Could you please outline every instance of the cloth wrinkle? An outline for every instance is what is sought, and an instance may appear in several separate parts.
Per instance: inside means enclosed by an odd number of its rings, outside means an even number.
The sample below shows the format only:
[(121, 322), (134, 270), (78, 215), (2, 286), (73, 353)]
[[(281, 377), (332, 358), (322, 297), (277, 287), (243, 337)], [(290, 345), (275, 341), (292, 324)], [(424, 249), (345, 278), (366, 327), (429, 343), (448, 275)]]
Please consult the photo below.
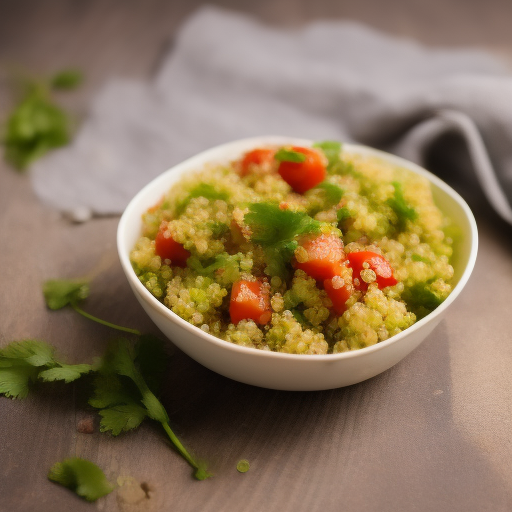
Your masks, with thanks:
[(120, 214), (129, 201), (147, 182), (177, 163), (213, 146), (233, 140), (268, 134), (286, 135), (319, 140), (330, 139), (371, 145), (425, 165), (432, 151), (439, 151), (435, 141), (454, 131), (463, 138), (472, 168), (467, 168), (466, 158), (455, 161), (465, 172), (453, 172), (453, 176), (474, 175), (489, 202), (503, 219), (512, 224), (512, 77), (505, 65), (489, 54), (477, 49), (428, 48), (415, 41), (393, 37), (352, 21), (316, 21), (299, 29), (281, 30), (260, 23), (244, 15), (205, 5), (194, 13), (181, 28), (171, 48), (152, 81), (112, 79), (97, 93), (87, 117), (71, 145), (53, 152), (33, 165), (31, 176), (36, 194), (45, 202), (66, 213), (88, 210), (94, 216)]

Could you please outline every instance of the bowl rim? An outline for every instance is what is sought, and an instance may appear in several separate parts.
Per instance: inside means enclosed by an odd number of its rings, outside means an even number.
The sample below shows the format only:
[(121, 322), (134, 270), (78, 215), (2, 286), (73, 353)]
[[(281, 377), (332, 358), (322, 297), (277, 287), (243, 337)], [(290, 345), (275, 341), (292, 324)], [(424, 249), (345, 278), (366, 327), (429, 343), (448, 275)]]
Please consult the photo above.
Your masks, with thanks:
[[(364, 356), (382, 350), (401, 341), (445, 312), (464, 288), (474, 268), (478, 250), (478, 231), (474, 216), (464, 199), (451, 187), (435, 175), (413, 162), (392, 154), (360, 144), (342, 143), (343, 151), (361, 155), (375, 156), (385, 161), (407, 169), (426, 178), (445, 193), (461, 207), (467, 219), (470, 228), (467, 234), (470, 238), (470, 253), (465, 267), (458, 282), (447, 298), (433, 311), (398, 334), (368, 347), (334, 354), (293, 354), (263, 350), (234, 344), (216, 337), (191, 324), (170, 310), (147, 290), (135, 274), (130, 261), (129, 254), (125, 249), (129, 218), (140, 210), (138, 203), (161, 182), (167, 182), (174, 173), (179, 172), (183, 173), (183, 169), (197, 165), (196, 173), (201, 165), (207, 163), (209, 159), (221, 161), (217, 154), (230, 153), (233, 148), (248, 146), (240, 152), (248, 151), (252, 146), (293, 144), (310, 146), (315, 142), (309, 139), (281, 136), (260, 136), (241, 139), (216, 146), (201, 152), (171, 167), (150, 181), (130, 200), (119, 221), (117, 232), (117, 247), (121, 265), (131, 286), (150, 307), (167, 319), (207, 342), (212, 343), (220, 348), (244, 355), (278, 360), (330, 362)], [(173, 186), (174, 182), (164, 188), (167, 190)], [(144, 212), (139, 211), (139, 217)]]

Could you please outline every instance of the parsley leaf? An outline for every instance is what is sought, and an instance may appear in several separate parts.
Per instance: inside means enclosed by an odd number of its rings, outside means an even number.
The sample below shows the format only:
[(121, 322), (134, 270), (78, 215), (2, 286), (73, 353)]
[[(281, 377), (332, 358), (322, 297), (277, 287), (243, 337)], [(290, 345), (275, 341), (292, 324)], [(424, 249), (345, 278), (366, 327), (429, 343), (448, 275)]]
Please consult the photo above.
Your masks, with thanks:
[(306, 159), (306, 155), (303, 153), (289, 149), (281, 148), (275, 153), (274, 158), (279, 161), (283, 161), (295, 163), (303, 163)]
[(58, 310), (72, 303), (75, 303), (88, 297), (89, 293), (89, 283), (85, 280), (48, 280), (43, 285), (43, 294), (48, 307), (53, 310)]
[(88, 501), (94, 501), (110, 493), (114, 488), (107, 480), (102, 470), (95, 464), (87, 460), (79, 458), (70, 458), (61, 462), (57, 462), (50, 470), (48, 477), (50, 480), (70, 489), (80, 496)]
[(404, 197), (401, 183), (397, 182), (392, 183), (395, 189), (393, 198), (388, 199), (387, 203), (393, 210), (397, 216), (397, 226), (400, 231), (405, 230), (407, 220), (414, 221), (417, 219), (418, 215), (415, 209), (407, 203)]
[(298, 235), (313, 232), (318, 232), (321, 226), (320, 222), (315, 220), (305, 213), (279, 209), (279, 205), (272, 203), (253, 203), (249, 205), (249, 212), (245, 215), (244, 220), (250, 227), (253, 233), (251, 239), (253, 242), (263, 246), (271, 246), (291, 240)]
[(74, 89), (80, 85), (83, 81), (83, 74), (79, 70), (71, 69), (67, 69), (61, 71), (56, 74), (51, 78), (50, 83), (51, 88), (61, 90), (70, 90)]

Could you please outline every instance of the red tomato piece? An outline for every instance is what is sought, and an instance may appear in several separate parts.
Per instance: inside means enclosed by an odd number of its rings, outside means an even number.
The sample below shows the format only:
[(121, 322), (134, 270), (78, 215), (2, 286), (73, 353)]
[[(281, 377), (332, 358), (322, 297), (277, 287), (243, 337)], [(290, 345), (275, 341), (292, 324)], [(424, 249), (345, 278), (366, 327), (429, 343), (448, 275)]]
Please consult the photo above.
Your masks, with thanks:
[(264, 288), (262, 283), (258, 281), (253, 281), (241, 280), (234, 283), (231, 292), (230, 309), (229, 307), (231, 322), (235, 325), (242, 320), (247, 320), (251, 319), (262, 326), (271, 320), (271, 311), (268, 291)]
[(361, 272), (368, 269), (375, 272), (377, 285), (381, 289), (390, 286), (395, 286), (398, 282), (393, 275), (393, 270), (390, 264), (382, 255), (369, 251), (363, 251), (346, 254), (349, 261), (349, 265), (353, 270), (353, 279), (358, 279), (359, 283), (354, 286), (360, 290), (366, 290), (369, 284), (361, 278)]
[(308, 260), (304, 262), (293, 261), (294, 268), (301, 269), (316, 280), (322, 280), (329, 279), (340, 273), (340, 266), (345, 257), (342, 240), (338, 237), (334, 235), (322, 235), (307, 238), (299, 245), (307, 251)]
[(304, 154), (307, 158), (302, 162), (297, 162), (281, 161), (277, 170), (281, 176), (292, 188), (296, 192), (302, 194), (324, 181), (326, 174), (325, 158), (316, 150), (308, 148), (293, 146), (291, 149), (296, 152)]
[(165, 229), (161, 228), (155, 239), (155, 251), (157, 255), (161, 257), (162, 261), (167, 259), (171, 260), (172, 265), (182, 267), (186, 267), (186, 261), (191, 255), (191, 253), (183, 247), (183, 245), (175, 241), (172, 237), (166, 238), (164, 234)]
[(333, 278), (324, 280), (324, 288), (328, 296), (333, 304), (333, 308), (337, 315), (341, 315), (347, 310), (346, 301), (351, 297), (351, 293), (350, 287), (342, 280), (341, 276), (334, 276)]
[(262, 165), (266, 163), (271, 162), (274, 156), (275, 152), (274, 150), (265, 148), (260, 148), (247, 152), (242, 158), (240, 162), (240, 175), (243, 176), (247, 175), (250, 172), (253, 165)]

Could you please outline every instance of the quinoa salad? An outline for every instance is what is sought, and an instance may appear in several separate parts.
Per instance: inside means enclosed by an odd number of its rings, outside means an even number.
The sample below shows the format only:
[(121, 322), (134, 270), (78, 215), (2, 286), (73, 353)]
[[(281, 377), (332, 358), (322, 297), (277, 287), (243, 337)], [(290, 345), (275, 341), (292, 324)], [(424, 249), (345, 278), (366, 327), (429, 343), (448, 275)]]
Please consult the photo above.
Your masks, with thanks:
[(429, 183), (426, 178), (373, 156), (362, 156), (343, 151), (341, 143), (326, 141), (311, 146), (258, 146), (225, 164), (209, 164), (183, 178), (168, 191), (162, 190), (162, 200), (144, 213), (142, 234), (130, 254), (132, 266), (143, 285), (175, 314), (206, 332), (230, 343), (263, 350), (296, 354), (325, 354), (345, 352), (371, 346), (398, 334), (435, 309), (452, 291), (453, 268), (450, 264), (453, 226), (434, 203)]

